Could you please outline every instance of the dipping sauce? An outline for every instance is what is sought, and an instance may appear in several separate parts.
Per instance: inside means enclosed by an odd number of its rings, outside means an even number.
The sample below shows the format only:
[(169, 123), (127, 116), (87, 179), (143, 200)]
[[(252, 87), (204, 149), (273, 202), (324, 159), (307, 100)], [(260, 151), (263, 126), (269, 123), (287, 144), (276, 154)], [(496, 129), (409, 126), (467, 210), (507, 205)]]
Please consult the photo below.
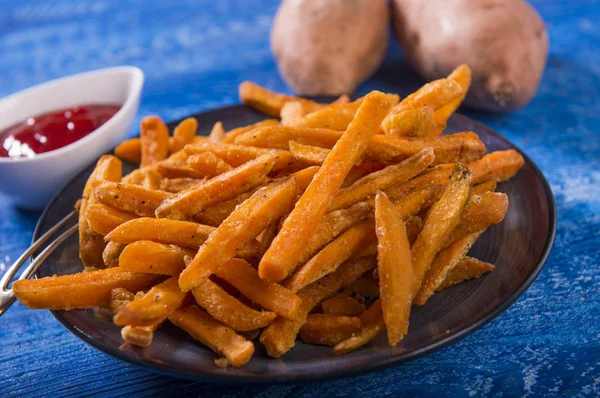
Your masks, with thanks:
[(23, 157), (35, 157), (35, 155), (55, 150), (66, 146), (84, 137), (97, 129), (112, 117), (122, 107), (118, 105), (83, 105), (33, 117), (6, 129), (0, 133), (0, 157), (18, 158)]

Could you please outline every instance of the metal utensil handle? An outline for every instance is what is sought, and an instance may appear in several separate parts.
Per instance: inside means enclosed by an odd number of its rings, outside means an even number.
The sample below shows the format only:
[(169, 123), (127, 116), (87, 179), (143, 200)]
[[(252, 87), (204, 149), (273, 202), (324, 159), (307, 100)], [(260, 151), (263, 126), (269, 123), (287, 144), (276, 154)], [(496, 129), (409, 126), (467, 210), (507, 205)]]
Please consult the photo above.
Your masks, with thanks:
[[(40, 249), (42, 245), (58, 232), (64, 226), (72, 219), (76, 212), (72, 211), (31, 245), (8, 269), (0, 280), (0, 316), (14, 303), (15, 299), (14, 293), (9, 289), (9, 285), (19, 270), (23, 265), (34, 253)], [(34, 274), (42, 263), (47, 259), (50, 254), (77, 230), (77, 224), (75, 224), (48, 245), (23, 271), (17, 280), (28, 279)]]

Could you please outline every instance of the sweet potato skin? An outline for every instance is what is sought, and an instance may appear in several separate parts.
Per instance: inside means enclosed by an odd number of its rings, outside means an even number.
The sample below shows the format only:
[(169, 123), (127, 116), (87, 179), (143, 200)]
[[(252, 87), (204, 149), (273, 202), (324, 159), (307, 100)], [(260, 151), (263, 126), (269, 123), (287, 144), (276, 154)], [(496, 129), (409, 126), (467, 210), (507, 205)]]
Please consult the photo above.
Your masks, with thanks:
[(388, 45), (388, 32), (389, 10), (386, 0), (284, 0), (275, 17), (271, 34), (271, 48), (277, 61), (278, 69), (290, 87), (300, 95), (337, 95), (353, 92), (357, 86), (370, 76), (381, 64)]
[(465, 102), (472, 108), (498, 112), (515, 110), (525, 106), (535, 95), (545, 67), (548, 53), (548, 36), (542, 20), (536, 11), (523, 0), (433, 0), (429, 1), (409, 0), (394, 0), (392, 10), (394, 31), (409, 61), (419, 74), (428, 81), (444, 77), (460, 64), (465, 63), (472, 69), (472, 84)]

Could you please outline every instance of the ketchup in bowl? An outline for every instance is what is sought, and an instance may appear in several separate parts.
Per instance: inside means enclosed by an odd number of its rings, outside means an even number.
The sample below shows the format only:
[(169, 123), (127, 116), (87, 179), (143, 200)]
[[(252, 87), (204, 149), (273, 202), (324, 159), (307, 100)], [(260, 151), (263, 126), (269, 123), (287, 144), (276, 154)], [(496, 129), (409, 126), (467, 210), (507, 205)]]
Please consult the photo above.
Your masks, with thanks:
[(55, 150), (66, 146), (84, 137), (97, 129), (117, 113), (121, 106), (117, 105), (82, 105), (29, 118), (0, 132), (0, 157), (20, 158), (25, 157), (35, 157), (35, 155)]

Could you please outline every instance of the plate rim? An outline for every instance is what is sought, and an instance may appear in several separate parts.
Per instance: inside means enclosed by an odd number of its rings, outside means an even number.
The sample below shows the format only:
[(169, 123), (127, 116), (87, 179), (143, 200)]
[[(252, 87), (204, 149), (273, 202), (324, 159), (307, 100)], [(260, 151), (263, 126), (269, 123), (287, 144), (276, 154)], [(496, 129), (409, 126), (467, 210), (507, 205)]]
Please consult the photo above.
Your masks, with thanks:
[[(541, 182), (548, 201), (548, 232), (544, 246), (535, 266), (527, 278), (515, 292), (499, 305), (468, 326), (433, 343), (419, 349), (395, 357), (391, 357), (378, 363), (366, 363), (356, 367), (348, 366), (323, 373), (286, 374), (277, 376), (263, 375), (239, 375), (223, 373), (200, 373), (180, 368), (173, 368), (115, 349), (96, 340), (71, 323), (63, 316), (62, 311), (50, 310), (52, 314), (64, 327), (81, 340), (102, 352), (124, 361), (164, 375), (198, 381), (234, 384), (278, 384), (300, 382), (312, 382), (346, 378), (368, 374), (403, 364), (442, 349), (470, 335), (496, 318), (514, 304), (539, 276), (551, 252), (556, 232), (556, 203), (553, 191), (545, 176), (537, 165), (524, 151), (498, 132), (473, 119), (461, 114), (453, 114), (452, 118), (458, 119), (489, 131), (506, 144), (520, 153)], [(88, 166), (76, 175), (55, 194), (38, 219), (32, 238), (32, 243), (41, 235), (42, 221), (46, 219), (52, 206), (59, 198), (61, 191), (89, 167)], [(200, 115), (208, 115), (226, 110), (252, 109), (242, 103), (199, 112), (165, 123), (170, 127), (188, 117)]]

